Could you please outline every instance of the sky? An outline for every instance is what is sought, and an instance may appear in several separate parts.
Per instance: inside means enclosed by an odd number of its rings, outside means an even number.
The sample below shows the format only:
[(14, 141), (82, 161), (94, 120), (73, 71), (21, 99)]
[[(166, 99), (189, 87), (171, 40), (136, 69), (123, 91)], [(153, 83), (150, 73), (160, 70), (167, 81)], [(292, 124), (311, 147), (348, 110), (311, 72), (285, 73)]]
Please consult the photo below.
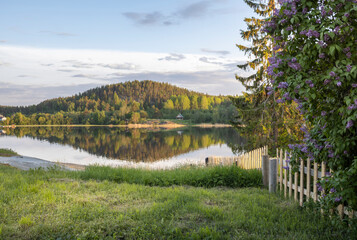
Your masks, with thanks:
[(47, 0), (0, 0), (0, 105), (18, 106), (36, 104), (50, 98), (69, 96), (99, 86), (135, 80), (150, 80), (169, 83), (192, 90), (215, 95), (236, 95), (244, 91), (244, 87), (235, 79), (235, 74), (244, 75), (248, 74), (237, 69), (236, 65), (246, 61), (247, 57), (237, 49), (236, 44), (249, 44), (241, 39), (240, 30), (246, 28), (243, 18), (254, 16), (252, 10), (241, 0), (68, 0), (51, 1)]

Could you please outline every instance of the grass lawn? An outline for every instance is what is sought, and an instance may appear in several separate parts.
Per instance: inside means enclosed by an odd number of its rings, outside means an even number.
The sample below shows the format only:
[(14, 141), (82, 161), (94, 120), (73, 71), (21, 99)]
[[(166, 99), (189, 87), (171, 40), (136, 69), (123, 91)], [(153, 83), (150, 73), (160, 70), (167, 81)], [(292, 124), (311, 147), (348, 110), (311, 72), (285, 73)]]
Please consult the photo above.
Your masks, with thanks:
[(318, 215), (308, 213), (292, 202), (284, 200), (278, 196), (268, 194), (267, 190), (259, 188), (238, 188), (218, 187), (208, 188), (188, 186), (150, 186), (143, 184), (118, 183), (113, 181), (103, 180), (96, 180), (94, 174), (91, 180), (84, 180), (83, 173), (69, 172), (56, 170), (46, 171), (41, 170), (31, 171), (22, 171), (6, 166), (0, 166), (0, 239), (300, 239), (354, 239), (352, 233), (346, 233), (347, 228), (336, 229), (330, 225), (328, 218), (322, 218)]
[(4, 157), (17, 156), (18, 154), (12, 150), (10, 149), (0, 149), (0, 157)]

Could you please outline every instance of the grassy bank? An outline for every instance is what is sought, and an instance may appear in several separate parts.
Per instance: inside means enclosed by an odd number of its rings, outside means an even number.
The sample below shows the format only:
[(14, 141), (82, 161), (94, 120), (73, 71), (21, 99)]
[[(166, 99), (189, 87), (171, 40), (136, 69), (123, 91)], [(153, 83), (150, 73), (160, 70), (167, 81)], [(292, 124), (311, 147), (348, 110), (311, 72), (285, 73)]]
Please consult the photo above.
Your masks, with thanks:
[(89, 166), (85, 171), (73, 173), (75, 178), (78, 178), (84, 180), (107, 180), (119, 183), (130, 183), (151, 186), (160, 186), (185, 185), (197, 187), (230, 187), (234, 188), (249, 187), (258, 187), (262, 186), (262, 178), (260, 170), (244, 170), (234, 166), (230, 167), (212, 167), (206, 168), (194, 167), (190, 167), (168, 170), (156, 170), (152, 171), (140, 169), (120, 168), (103, 167), (95, 166)]
[(138, 184), (118, 183), (112, 181), (82, 180), (83, 176), (78, 173), (74, 173), (54, 170), (50, 171), (21, 171), (5, 166), (0, 166), (0, 239), (264, 239), (348, 239), (353, 237), (353, 233), (346, 232), (346, 228), (336, 229), (331, 226), (328, 219), (323, 219), (318, 215), (310, 214), (298, 208), (295, 203), (284, 200), (277, 196), (268, 194), (266, 190), (259, 188), (246, 188), (240, 189), (226, 188), (207, 188), (184, 186), (155, 187)]
[(17, 156), (18, 154), (12, 150), (10, 149), (0, 149), (0, 157), (6, 157)]

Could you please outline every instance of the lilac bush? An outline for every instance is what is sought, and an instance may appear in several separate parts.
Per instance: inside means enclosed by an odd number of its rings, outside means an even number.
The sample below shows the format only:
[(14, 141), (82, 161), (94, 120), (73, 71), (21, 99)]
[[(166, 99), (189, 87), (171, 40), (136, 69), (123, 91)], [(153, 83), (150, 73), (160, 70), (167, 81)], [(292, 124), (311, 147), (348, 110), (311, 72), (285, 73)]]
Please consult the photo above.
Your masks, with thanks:
[(301, 158), (309, 158), (318, 162), (326, 162), (328, 167), (333, 170), (333, 175), (321, 182), (321, 188), (325, 189), (324, 198), (320, 200), (324, 207), (329, 208), (341, 203), (352, 207), (357, 211), (357, 54), (357, 0), (279, 0), (279, 8), (274, 11), (274, 15), (269, 19), (264, 29), (274, 40), (274, 45), (279, 47), (274, 49), (273, 57), (269, 59), (270, 63), (268, 73), (272, 78), (273, 87), (272, 91), (278, 92), (282, 95), (278, 102), (289, 102), (294, 101), (298, 104), (298, 108), (305, 119), (306, 127), (302, 129), (305, 134), (305, 139), (302, 144), (291, 146), (292, 150), (291, 163), (296, 166)]

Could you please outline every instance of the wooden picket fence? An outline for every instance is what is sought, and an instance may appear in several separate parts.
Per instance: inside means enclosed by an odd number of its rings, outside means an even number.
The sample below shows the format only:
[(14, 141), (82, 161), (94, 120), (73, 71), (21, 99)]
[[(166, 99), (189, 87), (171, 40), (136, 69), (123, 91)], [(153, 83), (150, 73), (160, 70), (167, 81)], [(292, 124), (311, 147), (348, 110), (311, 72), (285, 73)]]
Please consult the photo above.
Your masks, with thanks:
[[(327, 168), (326, 163), (319, 164), (314, 161), (313, 162), (309, 159), (305, 160), (301, 160), (299, 170), (299, 172), (295, 172), (293, 176), (291, 169), (288, 159), (288, 152), (281, 149), (277, 149), (277, 158), (278, 164), (277, 173), (277, 186), (280, 191), (284, 194), (284, 197), (293, 197), (295, 201), (299, 201), (300, 206), (302, 206), (304, 202), (312, 198), (314, 202), (318, 201), (321, 196), (319, 193), (317, 184), (319, 179), (324, 178), (327, 173)], [(336, 210), (342, 219), (347, 214), (350, 218), (357, 217), (357, 211), (347, 211), (341, 203)]]
[(244, 169), (261, 169), (262, 167), (262, 156), (268, 154), (268, 147), (266, 146), (261, 148), (260, 148), (241, 154), (243, 155), (232, 157), (223, 157), (215, 156), (207, 157), (205, 160), (206, 166), (215, 166), (220, 165), (224, 166), (229, 165), (235, 165), (240, 167)]

